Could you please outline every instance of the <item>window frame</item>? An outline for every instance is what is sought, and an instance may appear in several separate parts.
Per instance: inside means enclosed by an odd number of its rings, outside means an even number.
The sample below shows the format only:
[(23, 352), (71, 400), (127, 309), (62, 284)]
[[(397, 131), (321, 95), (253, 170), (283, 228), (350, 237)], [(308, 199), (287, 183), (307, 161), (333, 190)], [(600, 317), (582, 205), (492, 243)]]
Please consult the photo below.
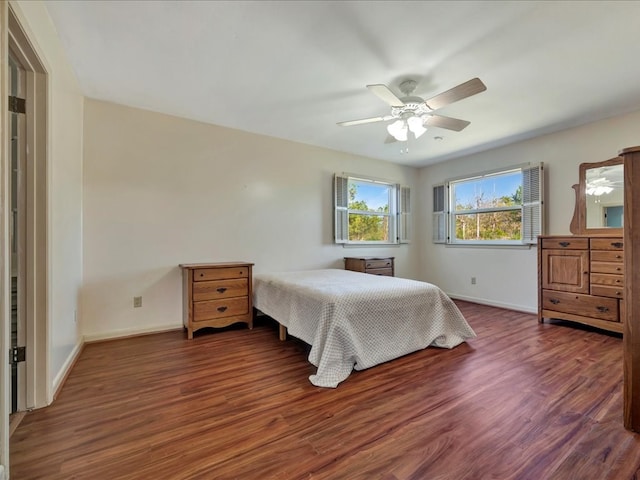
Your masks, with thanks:
[[(364, 175), (352, 174), (343, 172), (334, 174), (334, 243), (346, 246), (375, 246), (396, 245), (410, 242), (410, 188), (396, 182)], [(367, 184), (382, 185), (389, 187), (389, 212), (366, 211), (349, 208), (349, 183), (354, 181)], [(382, 216), (388, 218), (388, 240), (349, 240), (349, 221), (350, 215), (364, 215), (376, 217)]]
[[(433, 231), (432, 242), (444, 244), (450, 246), (480, 246), (503, 247), (528, 246), (537, 244), (537, 236), (544, 234), (544, 166), (543, 162), (516, 165), (453, 178), (433, 186)], [(452, 191), (452, 185), (484, 178), (511, 173), (517, 171), (521, 172), (522, 201), (520, 205), (497, 207), (485, 207), (474, 209), (456, 211), (453, 204), (455, 200)], [(520, 232), (521, 239), (517, 240), (463, 240), (455, 238), (456, 218), (461, 215), (489, 213), (504, 211), (517, 211), (521, 211)]]

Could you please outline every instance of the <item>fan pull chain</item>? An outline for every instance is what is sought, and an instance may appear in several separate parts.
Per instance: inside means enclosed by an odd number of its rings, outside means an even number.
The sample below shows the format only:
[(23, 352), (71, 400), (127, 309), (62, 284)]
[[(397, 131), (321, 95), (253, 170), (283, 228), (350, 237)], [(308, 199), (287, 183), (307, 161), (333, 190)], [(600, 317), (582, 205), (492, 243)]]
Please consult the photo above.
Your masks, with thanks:
[(411, 137), (411, 133), (409, 133), (407, 137), (407, 139), (405, 143), (405, 147), (404, 150), (401, 146), (400, 150), (400, 154), (408, 154), (409, 152), (409, 145)]

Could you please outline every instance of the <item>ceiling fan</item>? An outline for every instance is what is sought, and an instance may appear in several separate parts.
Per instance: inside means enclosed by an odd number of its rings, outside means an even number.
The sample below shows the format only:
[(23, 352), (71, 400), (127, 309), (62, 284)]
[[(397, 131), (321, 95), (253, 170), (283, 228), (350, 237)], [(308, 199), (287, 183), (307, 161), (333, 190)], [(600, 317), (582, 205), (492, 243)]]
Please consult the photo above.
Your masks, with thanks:
[(336, 124), (340, 126), (350, 126), (392, 120), (396, 120), (387, 126), (387, 130), (392, 137), (389, 141), (407, 141), (409, 131), (417, 138), (425, 132), (427, 126), (439, 127), (455, 131), (461, 131), (469, 125), (469, 121), (439, 115), (432, 113), (445, 106), (486, 90), (484, 83), (478, 78), (474, 78), (426, 100), (416, 96), (412, 96), (417, 84), (415, 80), (406, 80), (398, 86), (404, 96), (400, 99), (384, 84), (366, 85), (369, 90), (392, 107), (390, 115), (340, 122)]

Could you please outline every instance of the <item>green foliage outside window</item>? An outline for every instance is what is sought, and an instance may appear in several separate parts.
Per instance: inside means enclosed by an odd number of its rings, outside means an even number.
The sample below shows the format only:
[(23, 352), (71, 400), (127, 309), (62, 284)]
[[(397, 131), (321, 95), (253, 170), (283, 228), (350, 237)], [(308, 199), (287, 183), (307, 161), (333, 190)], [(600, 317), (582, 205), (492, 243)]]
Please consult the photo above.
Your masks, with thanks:
[(466, 213), (455, 213), (455, 225), (456, 239), (461, 240), (521, 240), (522, 213), (520, 207), (522, 203), (522, 186), (519, 186), (512, 195), (497, 197), (493, 196), (487, 197), (483, 190), (476, 194), (472, 201), (462, 204), (457, 202), (455, 206), (456, 212), (468, 212)]
[[(353, 182), (349, 182), (349, 241), (389, 241), (389, 204), (384, 205), (374, 209), (369, 206), (366, 200), (358, 197), (358, 185)], [(379, 188), (387, 192), (389, 187), (385, 185), (380, 185)]]

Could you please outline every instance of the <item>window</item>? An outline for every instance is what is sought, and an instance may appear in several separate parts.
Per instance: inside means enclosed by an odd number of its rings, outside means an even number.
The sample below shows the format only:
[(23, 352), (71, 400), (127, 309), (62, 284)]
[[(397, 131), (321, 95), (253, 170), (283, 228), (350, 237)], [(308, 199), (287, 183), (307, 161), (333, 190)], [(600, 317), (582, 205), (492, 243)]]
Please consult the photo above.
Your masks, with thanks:
[(543, 175), (543, 164), (537, 164), (510, 168), (452, 180), (433, 187), (434, 200), (433, 205), (433, 243), (464, 244), (516, 245), (536, 243), (538, 235), (542, 233)]
[(335, 175), (334, 189), (335, 207), (335, 242), (345, 244), (387, 244), (408, 243), (410, 234), (410, 191), (408, 187), (393, 183), (369, 178), (344, 175)]

